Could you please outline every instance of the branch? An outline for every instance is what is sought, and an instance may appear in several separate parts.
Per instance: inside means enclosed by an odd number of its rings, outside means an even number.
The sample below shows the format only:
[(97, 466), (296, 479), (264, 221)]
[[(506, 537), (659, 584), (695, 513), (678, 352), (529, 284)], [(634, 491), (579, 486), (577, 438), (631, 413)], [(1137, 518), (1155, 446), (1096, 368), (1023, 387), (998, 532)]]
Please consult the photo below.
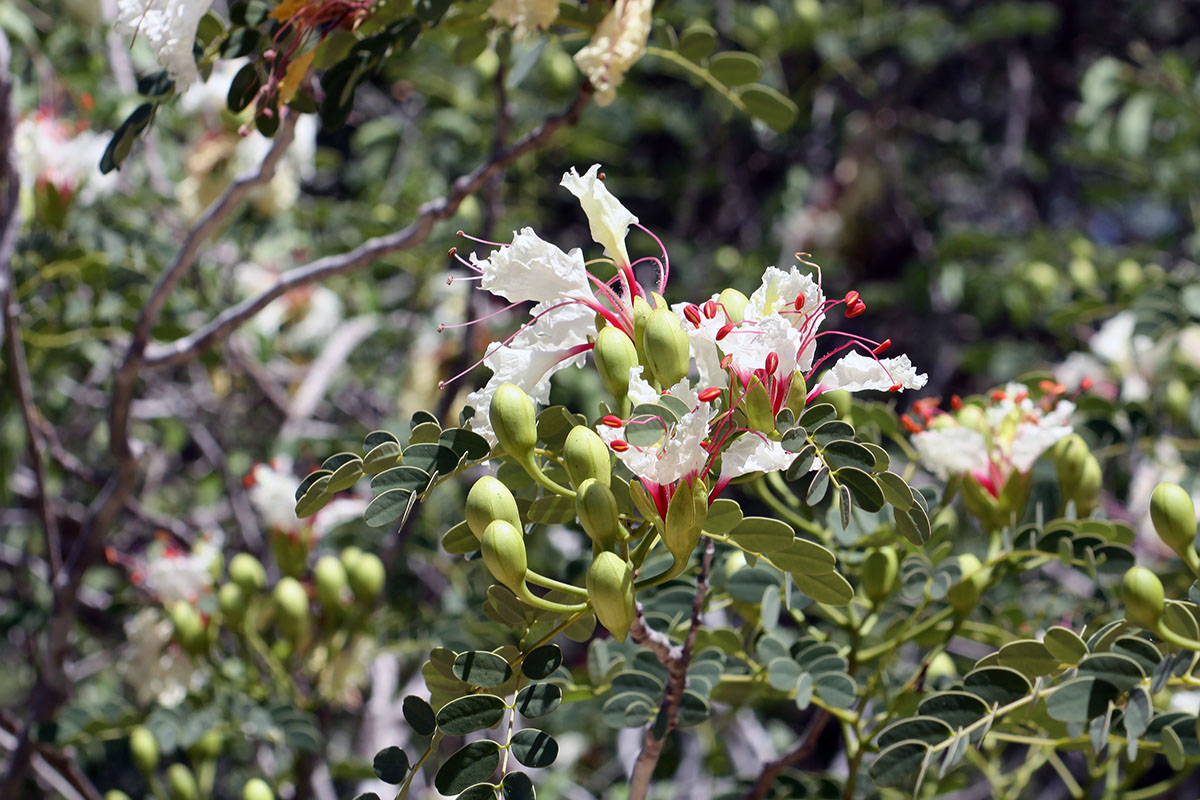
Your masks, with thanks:
[(781, 771), (809, 757), (815, 748), (820, 734), (832, 717), (828, 711), (821, 708), (806, 729), (804, 734), (792, 750), (765, 764), (759, 777), (741, 800), (760, 800), (764, 799)]
[(355, 271), (388, 254), (418, 246), (428, 238), (435, 223), (453, 216), (463, 200), (477, 191), (494, 175), (521, 156), (541, 146), (559, 129), (575, 124), (594, 92), (586, 83), (568, 109), (545, 119), (542, 124), (471, 172), (456, 179), (449, 195), (423, 204), (418, 210), (416, 219), (405, 228), (392, 234), (371, 239), (351, 251), (321, 258), (284, 273), (276, 284), (256, 297), (249, 298), (227, 309), (196, 331), (169, 344), (153, 347), (145, 355), (144, 364), (150, 368), (164, 368), (189, 360), (218, 342), (271, 302), (289, 291), (330, 277)]

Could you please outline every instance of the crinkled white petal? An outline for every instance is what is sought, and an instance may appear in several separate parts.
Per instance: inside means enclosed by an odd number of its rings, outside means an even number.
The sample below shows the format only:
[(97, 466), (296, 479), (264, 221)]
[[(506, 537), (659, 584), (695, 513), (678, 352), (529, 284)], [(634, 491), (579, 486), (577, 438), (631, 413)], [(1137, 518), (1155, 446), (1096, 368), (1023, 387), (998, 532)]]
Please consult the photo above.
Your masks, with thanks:
[(942, 480), (952, 475), (971, 474), (987, 470), (989, 462), (987, 444), (982, 434), (969, 428), (955, 426), (916, 433), (911, 439), (924, 465)]
[(615, 97), (615, 90), (623, 81), (625, 73), (644, 55), (651, 27), (654, 0), (617, 0), (598, 26), (589, 44), (576, 53), (574, 60), (596, 91), (596, 104), (607, 107)]
[(723, 452), (720, 480), (724, 482), (740, 476), (756, 472), (773, 472), (787, 469), (795, 458), (797, 454), (786, 451), (779, 442), (765, 439), (753, 433), (747, 433), (738, 439)]
[(569, 350), (548, 350), (528, 348), (518, 348), (492, 343), (483, 364), (494, 372), (485, 386), (468, 395), (465, 403), (476, 410), (469, 423), (469, 428), (484, 437), (493, 445), (499, 443), (491, 426), (489, 411), (491, 399), (499, 387), (506, 383), (512, 383), (527, 393), (535, 403), (544, 404), (549, 400), (550, 379), (556, 372), (568, 366), (582, 364), (585, 353), (570, 355)]
[(195, 82), (199, 76), (193, 53), (199, 23), (212, 4), (212, 0), (117, 0), (117, 18), (114, 26), (119, 33), (144, 39), (154, 51), (160, 65), (168, 71), (181, 89)]
[(211, 591), (215, 580), (213, 572), (216, 563), (221, 554), (223, 538), (220, 534), (212, 533), (206, 535), (195, 543), (190, 553), (184, 553), (171, 550), (143, 561), (138, 570), (142, 579), (141, 586), (165, 604), (177, 601), (195, 602), (199, 597)]
[(534, 320), (517, 334), (510, 343), (511, 347), (519, 349), (562, 350), (585, 343), (589, 336), (596, 336), (595, 313), (582, 304), (547, 301), (534, 306), (530, 313)]
[(604, 247), (607, 254), (625, 264), (629, 263), (625, 240), (629, 226), (638, 222), (638, 218), (629, 211), (607, 188), (598, 176), (599, 164), (594, 164), (581, 177), (573, 166), (563, 177), (560, 184), (578, 198), (587, 218), (593, 240)]
[(63, 195), (70, 196), (78, 192), (83, 203), (89, 203), (114, 191), (116, 187), (117, 173), (102, 175), (99, 170), (99, 163), (108, 143), (106, 137), (91, 131), (77, 132), (71, 124), (47, 111), (40, 111), (20, 120), (14, 131), (14, 147), (17, 155), (16, 162), (22, 187), (27, 190), (33, 190), (39, 182), (50, 183)]
[(493, 0), (487, 11), (488, 16), (514, 28), (513, 39), (518, 42), (524, 40), (531, 33), (544, 29), (555, 21), (559, 12), (558, 0)]
[(727, 354), (732, 356), (732, 367), (740, 373), (748, 374), (765, 369), (767, 358), (774, 353), (778, 361), (775, 374), (782, 376), (792, 374), (798, 366), (803, 370), (802, 357), (803, 339), (801, 333), (785, 318), (778, 314), (771, 314), (762, 319), (752, 320), (748, 319), (737, 326), (719, 343), (720, 348)]
[(642, 377), (644, 368), (641, 364), (630, 368), (630, 374), (628, 396), (633, 405), (658, 403), (659, 393)]
[(920, 389), (926, 385), (927, 375), (916, 371), (907, 355), (877, 360), (854, 351), (841, 358), (821, 380), (821, 385), (826, 391), (840, 389), (852, 392), (868, 390), (886, 391), (898, 383), (902, 389)]
[[(794, 326), (807, 325), (811, 331), (819, 327), (823, 314), (807, 322), (809, 317), (820, 309), (825, 300), (820, 287), (810, 276), (793, 267), (787, 272), (771, 265), (763, 274), (760, 286), (750, 295), (744, 314), (746, 320), (760, 319), (769, 315), (786, 313)], [(796, 312), (794, 302), (799, 295), (805, 298), (802, 309)]]
[[(700, 471), (707, 461), (708, 453), (702, 445), (707, 435), (711, 403), (701, 403), (693, 412), (683, 415), (670, 429), (668, 437), (657, 445), (642, 447), (630, 446), (624, 451), (616, 452), (617, 457), (637, 476), (650, 483), (662, 485), (671, 483)], [(626, 439), (626, 427), (614, 428), (602, 425), (597, 430), (602, 439), (611, 446), (614, 441)]]
[(494, 250), (485, 261), (471, 255), (471, 262), (482, 271), (481, 288), (514, 302), (533, 301), (544, 302), (568, 299), (589, 300), (593, 297), (582, 252), (577, 248), (566, 254), (554, 245), (539, 238), (530, 227), (514, 233), (513, 244)]

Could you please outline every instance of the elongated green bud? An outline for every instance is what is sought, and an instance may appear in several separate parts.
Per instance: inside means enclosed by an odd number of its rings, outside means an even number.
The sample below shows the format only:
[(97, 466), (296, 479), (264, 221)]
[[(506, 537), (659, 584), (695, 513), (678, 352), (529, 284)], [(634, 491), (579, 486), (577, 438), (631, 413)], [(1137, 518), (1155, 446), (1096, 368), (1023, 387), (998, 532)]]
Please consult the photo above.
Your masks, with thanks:
[(188, 750), (189, 754), (194, 760), (209, 761), (216, 759), (220, 754), (223, 748), (223, 740), (220, 733), (215, 729), (210, 729), (199, 738)]
[(308, 630), (309, 620), (309, 597), (300, 582), (290, 577), (283, 577), (276, 585), (272, 595), (273, 605), (275, 609), (278, 628), (283, 637), (293, 641), (304, 636)]
[(364, 554), (360, 547), (351, 546), (343, 549), (339, 557), (348, 573), (353, 567), (353, 566)]
[(260, 778), (253, 778), (245, 783), (242, 793), (242, 800), (275, 800), (275, 796), (268, 784)]
[(316, 563), (313, 570), (313, 578), (318, 600), (330, 613), (335, 613), (341, 610), (343, 603), (343, 595), (348, 585), (348, 574), (343, 564), (338, 558), (331, 555), (323, 555)]
[(139, 771), (144, 775), (148, 775), (154, 772), (157, 768), (160, 756), (160, 750), (156, 739), (149, 729), (143, 726), (138, 726), (131, 731), (129, 743), (133, 762)]
[(1164, 611), (1165, 596), (1163, 586), (1157, 575), (1145, 567), (1135, 566), (1126, 572), (1122, 582), (1122, 596), (1125, 607), (1125, 617), (1127, 621), (1144, 629), (1154, 631), (1157, 627)]
[(798, 419), (807, 403), (807, 387), (804, 375), (800, 370), (796, 370), (793, 374), (786, 405), (794, 414)]
[(748, 298), (741, 292), (732, 288), (727, 288), (720, 293), (718, 298), (718, 302), (724, 309), (733, 323), (741, 323), (744, 319), (745, 308), (748, 303)]
[(169, 612), (174, 628), (176, 638), (185, 651), (193, 655), (201, 654), (207, 647), (207, 640), (204, 623), (196, 608), (184, 600), (178, 600), (171, 605)]
[(186, 765), (179, 763), (174, 763), (169, 766), (166, 773), (168, 786), (174, 800), (197, 800), (199, 796), (199, 790), (194, 775)]
[(624, 641), (628, 634), (636, 612), (633, 586), (634, 582), (632, 567), (622, 558), (614, 553), (606, 551), (596, 555), (587, 573), (586, 582), (589, 597), (599, 621), (619, 643)]
[(107, 791), (104, 795), (104, 800), (131, 800), (127, 794), (119, 790), (114, 789)]
[(503, 520), (520, 529), (522, 525), (516, 501), (508, 487), (497, 478), (485, 475), (479, 478), (468, 493), (465, 506), (465, 518), (470, 529), (477, 538), (481, 539), (484, 531), (492, 522), (498, 519)]
[(1164, 406), (1174, 421), (1181, 424), (1187, 421), (1192, 399), (1191, 392), (1185, 382), (1177, 377), (1168, 381), (1164, 391)]
[(1071, 434), (1055, 444), (1051, 451), (1051, 455), (1054, 461), (1063, 498), (1073, 498), (1078, 489), (1090, 451), (1084, 439), (1079, 434)]
[(535, 407), (533, 401), (522, 389), (511, 383), (507, 383), (500, 386), (492, 397), (489, 410), (489, 417), (495, 434), (502, 448), (519, 462), (532, 461), (537, 438)]
[(236, 626), (241, 622), (244, 616), (246, 601), (246, 596), (241, 586), (231, 582), (222, 584), (217, 594), (218, 604), (223, 618), (227, 624)]
[(1175, 484), (1167, 482), (1157, 484), (1152, 493), (1150, 501), (1150, 512), (1153, 525), (1161, 540), (1191, 565), (1196, 559), (1195, 542), (1197, 527), (1196, 512), (1191, 498), (1187, 491)]
[(365, 552), (347, 568), (347, 579), (356, 602), (363, 607), (371, 606), (382, 592), (386, 581), (386, 571), (382, 560), (374, 554)]
[(228, 571), (230, 580), (237, 584), (248, 596), (253, 595), (265, 587), (267, 579), (265, 570), (261, 562), (250, 553), (237, 553), (230, 561)]
[(593, 353), (596, 367), (604, 385), (617, 401), (622, 401), (628, 393), (630, 369), (638, 365), (639, 361), (637, 348), (627, 334), (615, 327), (607, 326), (600, 330), (597, 336)]
[(878, 605), (889, 597), (894, 587), (899, 571), (899, 557), (894, 547), (882, 547), (868, 551), (862, 565), (862, 589), (867, 598)]
[(608, 447), (595, 431), (585, 426), (574, 426), (566, 438), (563, 450), (563, 459), (572, 482), (577, 490), (587, 479), (594, 479), (606, 486), (611, 486), (611, 453)]
[(644, 337), (646, 325), (654, 309), (642, 296), (638, 295), (634, 299), (633, 304), (634, 332), (633, 340), (638, 358), (638, 363), (645, 365), (648, 363), (644, 347)]
[(1072, 496), (1075, 503), (1077, 514), (1081, 517), (1089, 516), (1097, 504), (1103, 478), (1101, 466), (1096, 458), (1089, 452), (1084, 461), (1083, 468), (1075, 491)]
[(969, 615), (978, 603), (983, 589), (987, 582), (987, 576), (978, 558), (971, 554), (963, 554), (958, 557), (958, 562), (962, 575), (960, 581), (950, 588), (947, 596), (957, 618), (962, 619)]
[(593, 478), (588, 478), (578, 485), (576, 500), (577, 515), (584, 529), (592, 540), (598, 552), (614, 549), (620, 532), (617, 505), (615, 498), (608, 486)]
[[(702, 481), (697, 479), (692, 483), (681, 480), (669, 504), (662, 536), (665, 544), (678, 563), (689, 558), (699, 541), (702, 528), (707, 516), (707, 490)], [(699, 498), (703, 498), (703, 502), (698, 502)]]
[(485, 529), (481, 542), (483, 560), (489, 571), (498, 581), (519, 596), (525, 596), (525, 579), (527, 568), (527, 556), (522, 531), (504, 520), (496, 520)]
[(646, 322), (643, 345), (650, 371), (664, 389), (672, 386), (687, 375), (690, 362), (690, 349), (688, 336), (682, 327), (679, 317), (667, 307), (663, 306), (653, 311)]

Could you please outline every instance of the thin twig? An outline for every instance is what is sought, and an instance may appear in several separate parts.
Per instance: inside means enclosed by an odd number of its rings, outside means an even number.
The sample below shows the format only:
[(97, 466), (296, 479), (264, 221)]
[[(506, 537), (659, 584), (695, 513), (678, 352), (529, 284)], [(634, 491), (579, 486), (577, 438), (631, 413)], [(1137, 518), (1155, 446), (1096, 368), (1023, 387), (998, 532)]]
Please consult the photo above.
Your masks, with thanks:
[(743, 797), (743, 800), (763, 800), (777, 778), (780, 772), (810, 756), (815, 749), (820, 734), (833, 716), (821, 708), (812, 719), (801, 738), (792, 750), (765, 764), (759, 776), (753, 785)]

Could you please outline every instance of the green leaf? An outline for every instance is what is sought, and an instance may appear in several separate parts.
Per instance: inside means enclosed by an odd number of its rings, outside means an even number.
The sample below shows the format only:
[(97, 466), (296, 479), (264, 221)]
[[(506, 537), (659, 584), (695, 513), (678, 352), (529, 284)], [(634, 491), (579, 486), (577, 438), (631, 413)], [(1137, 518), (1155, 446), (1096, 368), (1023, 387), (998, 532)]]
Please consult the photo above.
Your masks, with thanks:
[(371, 487), (374, 492), (381, 493), (390, 489), (401, 488), (420, 494), (428, 488), (432, 476), (423, 470), (412, 466), (398, 466), (384, 471), (374, 476), (371, 482)]
[(727, 52), (715, 54), (711, 57), (707, 65), (709, 72), (718, 80), (727, 86), (736, 87), (759, 80), (762, 74), (762, 62), (756, 57), (746, 52)]
[(893, 508), (893, 518), (896, 524), (897, 532), (914, 545), (922, 546), (929, 542), (932, 534), (929, 518), (924, 509), (919, 504), (915, 503), (906, 511), (897, 506)]
[(770, 555), (770, 559), (780, 569), (794, 574), (815, 575), (828, 574), (836, 569), (836, 557), (834, 553), (821, 545), (803, 538), (795, 538), (787, 549)]
[(220, 54), (223, 59), (237, 59), (248, 55), (258, 49), (263, 36), (258, 30), (251, 28), (241, 28), (231, 32), (220, 46)]
[(420, 444), (433, 444), (439, 442), (439, 438), (442, 432), (440, 424), (435, 421), (423, 421), (413, 426), (410, 433), (408, 442), (409, 446)]
[(175, 87), (175, 82), (166, 69), (143, 75), (137, 82), (137, 92), (150, 99), (161, 99), (171, 94)]
[(743, 602), (754, 604), (759, 603), (767, 587), (771, 585), (779, 586), (780, 580), (776, 571), (762, 567), (744, 568), (735, 572), (728, 580), (727, 590), (734, 599)]
[(1135, 636), (1122, 636), (1115, 640), (1111, 646), (1112, 652), (1130, 657), (1137, 661), (1146, 675), (1152, 675), (1162, 660), (1162, 654), (1155, 645), (1145, 639)]
[(857, 702), (857, 686), (852, 678), (846, 674), (838, 672), (816, 675), (814, 686), (815, 694), (828, 705), (838, 708), (849, 709)]
[(1119, 692), (1123, 693), (1139, 683), (1146, 677), (1137, 661), (1130, 657), (1114, 653), (1091, 655), (1079, 662), (1078, 673), (1081, 677), (1092, 677), (1110, 684)]
[(351, 488), (364, 473), (362, 460), (356, 458), (339, 466), (330, 477), (328, 491), (335, 493)]
[(414, 732), (420, 736), (432, 736), (436, 729), (436, 716), (430, 704), (421, 697), (414, 695), (405, 696), (402, 706), (402, 712), (405, 719)]
[(954, 735), (954, 731), (944, 720), (930, 716), (918, 716), (900, 720), (890, 725), (879, 734), (877, 742), (879, 747), (883, 749), (901, 741), (914, 740), (925, 742), (931, 745), (938, 744)]
[(137, 107), (121, 124), (114, 132), (113, 136), (102, 156), (99, 167), (102, 173), (106, 174), (118, 168), (128, 155), (138, 134), (149, 125), (154, 115), (156, 104), (146, 103)]
[(469, 64), (481, 55), (488, 45), (488, 37), (484, 35), (463, 38), (457, 42), (453, 51), (453, 59), (456, 64), (461, 65)]
[(953, 729), (957, 730), (971, 724), (987, 714), (989, 710), (985, 702), (973, 694), (960, 691), (948, 691), (927, 696), (918, 706), (918, 714), (936, 717), (943, 720)]
[(884, 749), (872, 763), (868, 772), (879, 787), (889, 787), (912, 781), (915, 776), (920, 775), (930, 751), (930, 747), (923, 742), (910, 740), (896, 743)]
[[(298, 501), (303, 497), (316, 481), (324, 477), (331, 476), (332, 472), (328, 470), (318, 470), (311, 473), (304, 478), (299, 485), (295, 493), (295, 499)], [(329, 485), (326, 482), (325, 486)]]
[(830, 473), (828, 467), (822, 467), (814, 476), (805, 494), (805, 501), (807, 505), (812, 506), (816, 505), (824, 498), (829, 486), (829, 477)]
[(644, 671), (632, 669), (621, 672), (613, 677), (611, 683), (613, 695), (631, 691), (641, 693), (652, 699), (661, 696), (664, 687), (663, 682), (654, 675)]
[(555, 739), (547, 733), (533, 728), (527, 728), (519, 731), (513, 735), (511, 742), (511, 751), (514, 757), (524, 766), (532, 768), (545, 768), (554, 763), (558, 754), (558, 745)]
[(808, 406), (801, 415), (799, 420), (799, 424), (804, 427), (810, 429), (814, 429), (826, 422), (837, 419), (837, 409), (831, 403), (816, 403), (818, 404)]
[(327, 490), (329, 476), (321, 476), (297, 503), (295, 509), (295, 513), (298, 519), (307, 518), (318, 512), (328, 504), (333, 497), (333, 493)]
[(441, 541), (442, 548), (448, 553), (454, 555), (466, 555), (480, 550), (480, 542), (469, 528), (468, 524), (464, 521), (456, 524), (443, 534)]
[(696, 692), (688, 689), (682, 694), (677, 716), (677, 725), (682, 728), (693, 727), (702, 723), (708, 718), (710, 711), (708, 701)]
[(476, 460), (484, 458), (489, 454), (491, 449), (487, 440), (475, 432), (462, 428), (451, 428), (442, 432), (438, 439), (438, 443), (449, 448), (460, 456), (470, 460)]
[(802, 476), (811, 471), (814, 462), (816, 458), (817, 452), (815, 445), (809, 444), (802, 448), (786, 470), (785, 475), (786, 480), (795, 482)]
[(557, 405), (542, 410), (537, 416), (536, 423), (538, 440), (555, 450), (561, 449), (572, 428), (579, 424), (579, 421), (565, 406)]
[(382, 442), (370, 450), (364, 457), (362, 463), (362, 468), (365, 473), (373, 475), (380, 474), (389, 469), (394, 467), (401, 454), (400, 445), (396, 442)]
[(334, 472), (345, 464), (361, 460), (359, 456), (353, 453), (347, 452), (343, 452), (327, 457), (322, 464), (321, 469)]
[(639, 728), (647, 724), (653, 716), (656, 707), (641, 692), (625, 692), (613, 696), (606, 700), (601, 710), (601, 715), (604, 722), (612, 728)]
[(695, 22), (682, 31), (679, 37), (678, 52), (684, 57), (697, 62), (711, 54), (717, 47), (717, 34), (712, 27), (702, 22)]
[(254, 99), (261, 85), (258, 69), (256, 63), (247, 63), (236, 73), (229, 87), (226, 100), (227, 109), (232, 113), (238, 114), (247, 108)]
[(364, 446), (363, 448), (364, 454), (369, 452), (376, 447), (388, 441), (399, 445), (399, 440), (391, 432), (383, 430), (377, 430), (367, 434), (364, 438)]
[(1047, 630), (1043, 638), (1043, 643), (1049, 653), (1060, 661), (1067, 664), (1076, 664), (1088, 654), (1088, 648), (1083, 639), (1070, 629), (1060, 626), (1054, 626)]
[(900, 511), (907, 511), (914, 505), (911, 490), (902, 477), (892, 472), (884, 471), (873, 475), (884, 495), (886, 501)]
[(1172, 727), (1167, 727), (1162, 730), (1161, 737), (1163, 752), (1170, 767), (1178, 772), (1183, 770), (1186, 763), (1186, 756), (1183, 743), (1178, 732)]
[(1105, 681), (1092, 677), (1081, 677), (1062, 683), (1046, 701), (1047, 712), (1053, 719), (1063, 722), (1085, 722), (1106, 712), (1110, 702), (1116, 700), (1120, 693), (1115, 687)]
[(402, 458), (405, 465), (414, 466), (422, 469), (431, 474), (436, 471), (440, 475), (448, 475), (454, 472), (459, 462), (459, 455), (448, 447), (432, 443), (423, 443), (408, 446), (404, 449)]
[(534, 785), (528, 775), (518, 772), (510, 772), (504, 776), (501, 785), (504, 800), (535, 800), (536, 796)]
[(857, 505), (865, 511), (873, 513), (882, 509), (884, 502), (884, 495), (879, 485), (868, 472), (852, 467), (842, 467), (835, 472), (836, 479), (850, 490)]
[(527, 718), (536, 718), (550, 713), (560, 704), (563, 696), (561, 688), (555, 684), (547, 683), (536, 683), (521, 689), (516, 698), (515, 708), (523, 716)]
[(512, 675), (512, 671), (507, 661), (495, 653), (477, 650), (460, 653), (454, 661), (453, 670), (455, 676), (464, 681), (473, 685), (485, 688), (495, 687), (507, 682)]
[(574, 499), (556, 495), (546, 495), (535, 499), (528, 510), (528, 519), (532, 522), (540, 524), (564, 524), (572, 522), (576, 519), (576, 507)]
[(751, 115), (761, 120), (778, 133), (782, 133), (788, 130), (794, 122), (798, 114), (798, 108), (794, 102), (773, 88), (760, 84), (752, 84), (741, 90), (739, 97)]
[(381, 527), (389, 524), (405, 516), (415, 501), (415, 495), (412, 491), (405, 489), (390, 489), (374, 498), (364, 512), (364, 519), (370, 527)]
[(854, 430), (852, 426), (839, 420), (833, 420), (822, 424), (812, 432), (811, 437), (813, 441), (823, 452), (831, 443), (846, 440), (852, 440), (854, 436)]
[(822, 450), (822, 454), (826, 462), (831, 468), (836, 470), (842, 467), (853, 467), (868, 472), (874, 469), (875, 459), (871, 451), (859, 443), (849, 440), (840, 440), (832, 442)]
[(495, 741), (482, 740), (469, 743), (450, 756), (437, 771), (434, 780), (435, 787), (443, 794), (456, 794), (477, 783), (484, 781), (494, 773), (500, 761), (499, 746)]
[(704, 525), (704, 530), (717, 535), (722, 535), (734, 530), (744, 517), (739, 504), (733, 500), (725, 498), (719, 498), (711, 503)]
[(788, 523), (773, 518), (759, 517), (745, 517), (729, 534), (731, 539), (742, 548), (753, 553), (771, 553), (789, 548), (795, 538), (795, 532)]
[(1124, 709), (1123, 724), (1128, 735), (1134, 739), (1140, 738), (1146, 731), (1154, 712), (1152, 701), (1149, 692), (1143, 687), (1139, 686), (1132, 689)]
[(974, 669), (964, 677), (963, 689), (979, 697), (990, 706), (998, 704), (1003, 706), (1027, 695), (1032, 691), (1032, 686), (1028, 679), (1015, 669), (1001, 666), (991, 666)]
[(469, 787), (459, 794), (457, 800), (495, 800), (496, 786), (487, 782), (482, 782)]
[(562, 650), (556, 644), (546, 644), (532, 650), (525, 658), (522, 663), (522, 671), (524, 675), (532, 680), (542, 680), (548, 678), (563, 662)]
[(780, 691), (790, 691), (795, 687), (802, 672), (801, 668), (792, 658), (784, 656), (771, 659), (767, 665), (767, 675), (768, 683), (774, 688)]
[(391, 746), (378, 751), (375, 755), (373, 761), (373, 769), (377, 777), (382, 781), (389, 784), (397, 785), (403, 782), (409, 770), (410, 763), (407, 755), (404, 750), (396, 746)]
[(1059, 667), (1059, 660), (1051, 654), (1044, 644), (1035, 640), (1017, 640), (1005, 645), (998, 652), (999, 665), (1013, 668), (1030, 679), (1054, 673)]
[(505, 700), (497, 696), (486, 694), (473, 694), (454, 699), (441, 708), (436, 714), (437, 726), (442, 732), (449, 735), (464, 735), (471, 732), (493, 728), (501, 723), (506, 710)]
[(792, 576), (798, 589), (814, 601), (828, 605), (845, 606), (853, 599), (854, 590), (850, 583), (839, 573), (834, 571), (821, 574), (800, 574), (795, 572)]

